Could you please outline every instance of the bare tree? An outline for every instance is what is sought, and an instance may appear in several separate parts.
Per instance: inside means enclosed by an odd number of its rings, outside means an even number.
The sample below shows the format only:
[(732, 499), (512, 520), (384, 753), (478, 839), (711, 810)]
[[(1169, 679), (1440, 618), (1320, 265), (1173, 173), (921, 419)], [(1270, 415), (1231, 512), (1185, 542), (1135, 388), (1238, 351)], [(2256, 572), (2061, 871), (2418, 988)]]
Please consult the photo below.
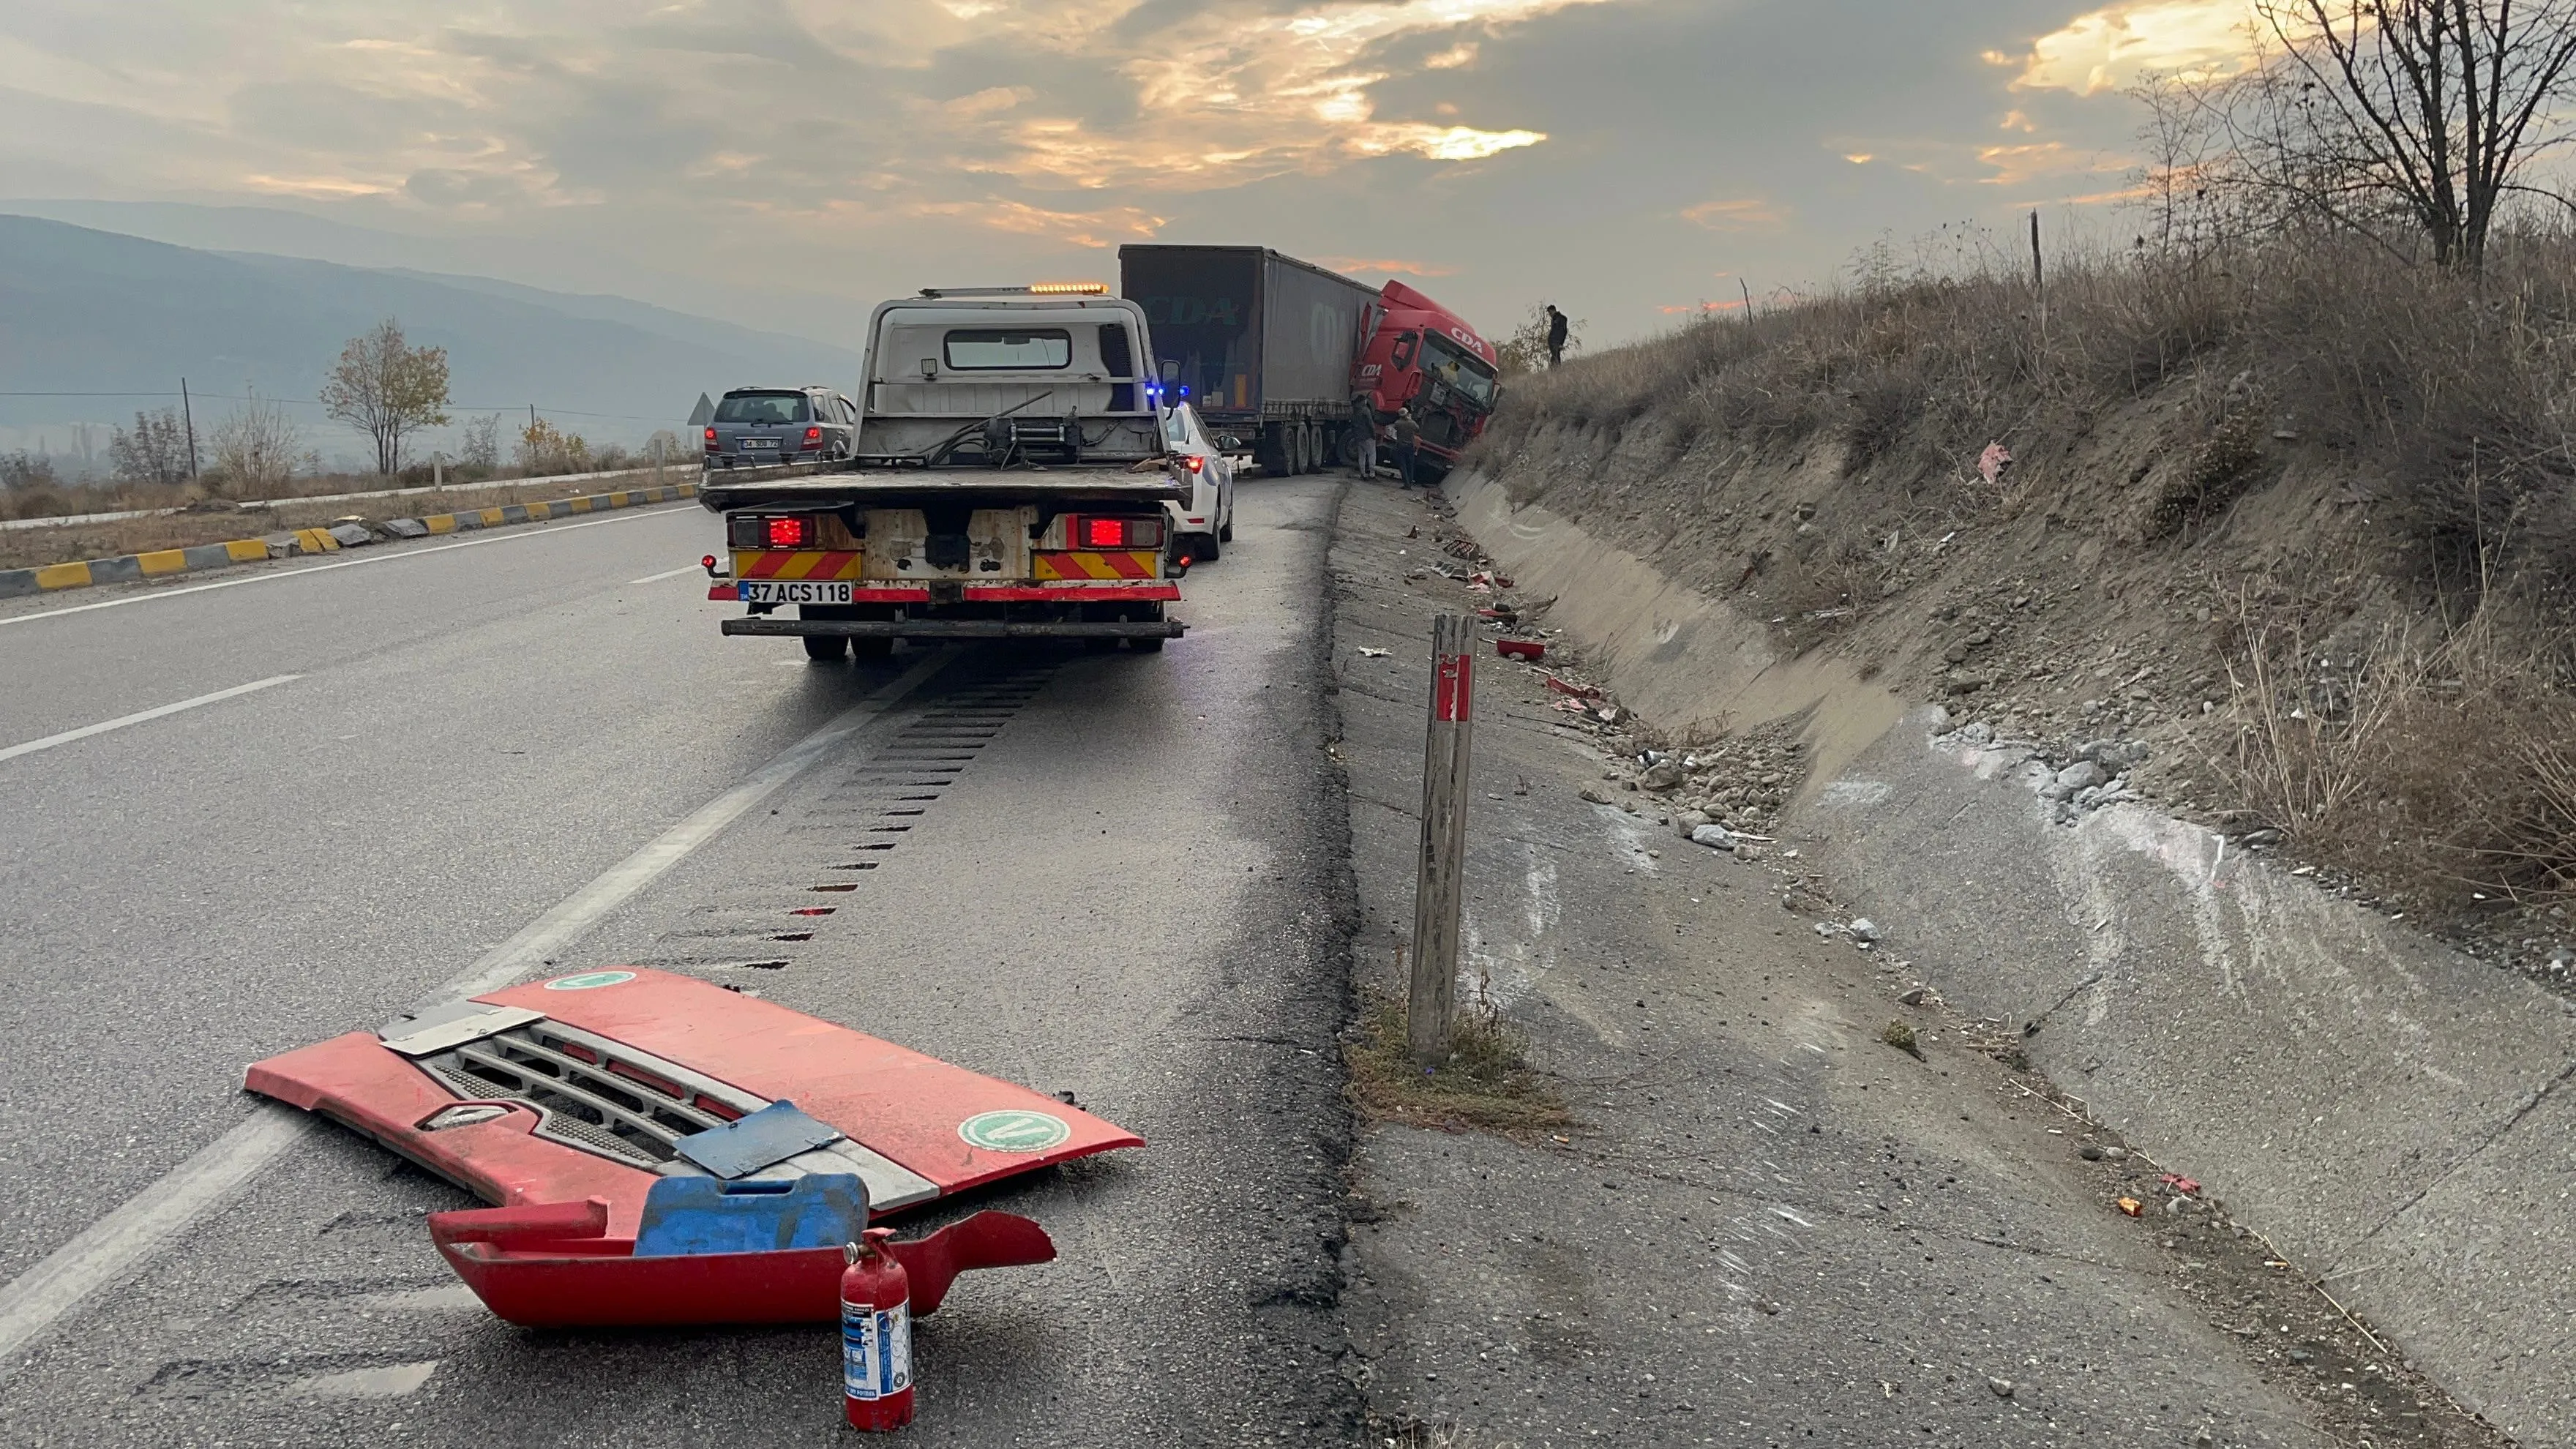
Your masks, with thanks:
[(187, 481), (191, 475), (190, 448), (179, 410), (165, 407), (156, 413), (137, 411), (133, 429), (115, 428), (110, 445), (112, 465), (118, 477), (128, 482), (173, 485)]
[(2439, 264), (2475, 274), (2484, 264), (2488, 235), (2508, 197), (2527, 188), (2520, 178), (2535, 157), (2569, 139), (2559, 105), (2576, 93), (2576, 0), (2255, 0), (2259, 38), (2280, 48), (2239, 83), (2255, 105), (2231, 127), (2238, 157), (2283, 210), (2310, 209), (2367, 231), (2392, 213), (2419, 230)]
[(301, 432), (276, 402), (258, 398), (255, 388), (246, 387), (246, 405), (214, 428), (211, 441), (215, 465), (224, 478), (224, 487), (238, 497), (260, 498), (270, 495), (292, 478), (300, 462)]
[(397, 321), (391, 317), (346, 345), (320, 395), (329, 415), (367, 435), (375, 447), (377, 472), (391, 475), (402, 466), (406, 439), (419, 430), (448, 423), (449, 386), (447, 358), (443, 348), (409, 346)]
[(489, 473), (499, 466), (498, 427), (498, 414), (485, 414), (464, 425), (461, 458), (463, 465)]

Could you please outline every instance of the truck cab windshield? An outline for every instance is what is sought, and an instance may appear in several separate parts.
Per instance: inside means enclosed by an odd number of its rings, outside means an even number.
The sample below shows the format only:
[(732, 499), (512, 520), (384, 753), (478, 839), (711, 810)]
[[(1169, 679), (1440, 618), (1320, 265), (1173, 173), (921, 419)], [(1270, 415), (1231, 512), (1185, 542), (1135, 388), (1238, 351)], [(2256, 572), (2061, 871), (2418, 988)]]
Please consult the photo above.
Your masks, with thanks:
[(1473, 356), (1436, 334), (1427, 334), (1423, 372), (1457, 391), (1480, 408), (1490, 409), (1494, 402), (1496, 383), (1494, 373), (1481, 359)]

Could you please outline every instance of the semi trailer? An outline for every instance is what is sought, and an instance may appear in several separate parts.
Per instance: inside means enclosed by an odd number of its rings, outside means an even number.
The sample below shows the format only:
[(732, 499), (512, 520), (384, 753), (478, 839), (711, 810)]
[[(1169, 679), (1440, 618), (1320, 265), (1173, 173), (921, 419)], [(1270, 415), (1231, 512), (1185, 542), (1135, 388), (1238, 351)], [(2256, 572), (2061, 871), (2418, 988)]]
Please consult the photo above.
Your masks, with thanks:
[(1384, 425), (1406, 406), (1414, 412), (1427, 471), (1442, 472), (1482, 430), (1499, 397), (1493, 347), (1461, 319), (1418, 290), (1392, 280), (1379, 289), (1264, 247), (1135, 244), (1120, 249), (1121, 294), (1141, 307), (1152, 329), (1159, 362), (1175, 373), (1177, 385), (1209, 425), (1247, 440), (1259, 465), (1272, 474), (1302, 473), (1356, 460), (1358, 427)]

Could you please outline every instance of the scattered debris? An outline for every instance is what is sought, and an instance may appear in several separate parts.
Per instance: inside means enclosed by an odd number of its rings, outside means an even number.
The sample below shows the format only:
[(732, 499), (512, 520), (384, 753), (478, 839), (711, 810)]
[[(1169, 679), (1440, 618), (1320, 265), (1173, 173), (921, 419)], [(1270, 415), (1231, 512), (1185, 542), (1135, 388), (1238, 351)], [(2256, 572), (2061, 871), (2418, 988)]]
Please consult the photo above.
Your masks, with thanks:
[(2139, 1199), (2124, 1196), (2116, 1200), (2117, 1209), (2128, 1217), (2137, 1218), (2142, 1215), (2144, 1205)]
[(1545, 656), (1546, 648), (1544, 642), (1518, 639), (1497, 639), (1495, 643), (1497, 655), (1535, 661)]
[(1925, 1059), (1915, 1032), (1911, 1025), (1900, 1019), (1891, 1021), (1882, 1033), (1882, 1040), (1888, 1045), (1909, 1054), (1920, 1060)]
[(1357, 651), (1363, 658), (1383, 658), (1390, 657), (1391, 651), (1387, 649), (1364, 646), (1360, 646)]

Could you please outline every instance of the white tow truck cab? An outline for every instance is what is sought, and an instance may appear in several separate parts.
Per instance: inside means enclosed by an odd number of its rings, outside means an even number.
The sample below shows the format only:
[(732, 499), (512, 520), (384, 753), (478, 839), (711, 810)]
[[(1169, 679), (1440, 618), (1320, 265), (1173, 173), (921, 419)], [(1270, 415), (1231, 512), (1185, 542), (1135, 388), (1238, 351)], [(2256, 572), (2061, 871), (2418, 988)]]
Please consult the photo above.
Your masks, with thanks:
[(1170, 548), (1165, 503), (1190, 498), (1195, 479), (1168, 445), (1144, 312), (1093, 283), (1030, 287), (926, 290), (920, 297), (880, 303), (871, 316), (853, 457), (845, 463), (711, 472), (700, 491), (703, 505), (723, 516), (731, 576), (710, 591), (748, 606), (721, 626), (727, 635), (799, 635), (814, 658), (836, 658), (855, 642), (862, 654), (884, 654), (896, 639), (1073, 637), (1103, 648), (1157, 649), (1184, 628), (1168, 616), (1186, 560)]

